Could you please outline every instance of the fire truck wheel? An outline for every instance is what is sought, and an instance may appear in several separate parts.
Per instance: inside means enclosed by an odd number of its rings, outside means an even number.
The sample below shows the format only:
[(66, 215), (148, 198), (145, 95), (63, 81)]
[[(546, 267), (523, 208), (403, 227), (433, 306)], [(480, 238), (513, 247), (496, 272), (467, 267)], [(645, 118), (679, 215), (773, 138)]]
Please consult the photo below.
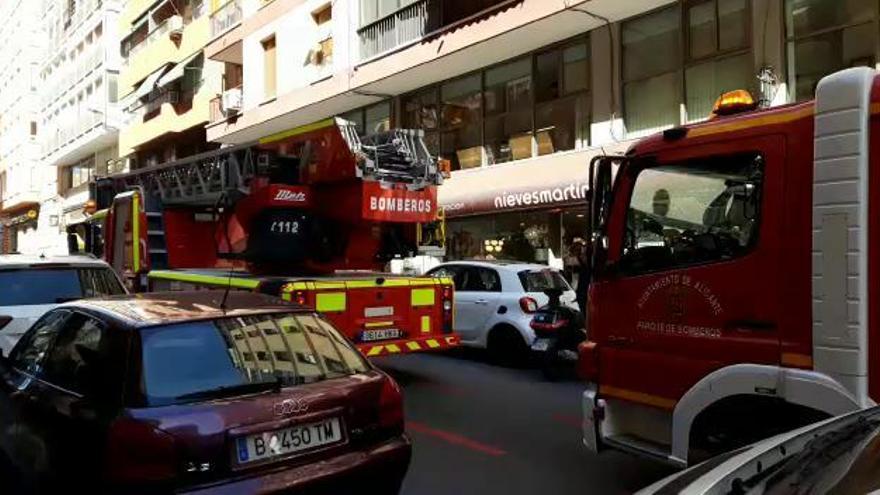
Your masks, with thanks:
[(489, 334), (487, 347), (490, 361), (495, 364), (507, 367), (517, 367), (521, 366), (526, 362), (528, 355), (528, 348), (525, 342), (519, 333), (514, 327), (507, 325), (498, 325), (491, 330)]

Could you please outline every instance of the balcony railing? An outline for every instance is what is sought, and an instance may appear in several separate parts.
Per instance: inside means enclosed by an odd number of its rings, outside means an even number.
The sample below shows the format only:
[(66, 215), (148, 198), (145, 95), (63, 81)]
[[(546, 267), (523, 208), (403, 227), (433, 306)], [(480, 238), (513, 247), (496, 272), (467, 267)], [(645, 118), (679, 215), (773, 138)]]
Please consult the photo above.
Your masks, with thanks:
[(57, 31), (51, 42), (51, 47), (53, 51), (60, 47), (79, 26), (82, 23), (99, 13), (102, 6), (102, 0), (85, 0), (78, 5), (73, 15), (66, 18), (64, 29)]
[(82, 115), (78, 116), (75, 122), (60, 127), (44, 144), (43, 155), (48, 156), (56, 152), (68, 144), (82, 136), (101, 124), (104, 120), (104, 116), (101, 112), (86, 111)]
[(427, 36), (447, 28), (479, 18), (506, 5), (514, 5), (523, 0), (406, 0), (409, 4), (381, 18), (367, 23), (358, 30), (360, 41), (360, 59), (368, 59), (422, 39)]
[(242, 16), (241, 0), (233, 0), (228, 2), (211, 14), (211, 32), (212, 38), (217, 36), (229, 30), (241, 22)]
[(179, 16), (172, 16), (162, 21), (139, 43), (131, 47), (125, 57), (123, 62), (127, 65), (132, 57), (167, 33), (171, 29), (172, 24), (179, 23)]
[(420, 0), (396, 11), (390, 15), (366, 25), (358, 30), (358, 35), (360, 39), (360, 54), (362, 59), (367, 59), (390, 50), (407, 43), (415, 41), (436, 30), (442, 26), (442, 0)]

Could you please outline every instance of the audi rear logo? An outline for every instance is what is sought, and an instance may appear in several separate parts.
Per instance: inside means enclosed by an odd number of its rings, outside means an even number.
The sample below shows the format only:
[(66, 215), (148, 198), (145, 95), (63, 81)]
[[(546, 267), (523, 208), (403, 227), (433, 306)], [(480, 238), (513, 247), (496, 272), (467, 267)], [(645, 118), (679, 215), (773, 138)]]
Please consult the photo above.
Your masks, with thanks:
[(284, 416), (288, 416), (294, 414), (305, 413), (308, 409), (308, 404), (302, 400), (296, 399), (286, 399), (273, 405), (273, 409), (274, 415), (279, 417)]

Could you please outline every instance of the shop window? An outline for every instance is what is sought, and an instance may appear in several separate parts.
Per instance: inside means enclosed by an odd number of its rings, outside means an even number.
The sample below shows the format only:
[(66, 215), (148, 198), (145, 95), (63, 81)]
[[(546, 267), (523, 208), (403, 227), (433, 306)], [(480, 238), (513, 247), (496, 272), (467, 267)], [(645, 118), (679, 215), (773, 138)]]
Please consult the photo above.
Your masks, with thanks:
[(482, 165), (481, 104), (482, 100), (481, 81), (480, 73), (453, 80), (443, 84), (440, 89), (442, 109), (441, 118), (441, 153), (452, 160), (454, 169), (465, 169), (478, 167)]
[(532, 119), (531, 60), (526, 58), (488, 70), (485, 74), (485, 90), (484, 94), (485, 116), (485, 146), (488, 163), (493, 164), (532, 157), (533, 152)]
[(275, 98), (276, 94), (277, 75), (276, 70), (276, 38), (273, 36), (262, 42), (264, 66), (264, 100), (269, 100)]
[(876, 3), (859, 0), (785, 0), (788, 53), (788, 71), (792, 97), (798, 101), (812, 98), (818, 81), (826, 75), (845, 68), (857, 66), (873, 66), (875, 62), (875, 47), (877, 40), (875, 20), (877, 15)]
[(556, 212), (544, 211), (535, 212), (524, 212), (506, 213), (487, 216), (449, 220), (447, 227), (447, 246), (449, 259), (499, 259), (559, 265), (562, 256), (560, 214)]
[(679, 71), (680, 63), (679, 8), (674, 6), (624, 23), (622, 28), (625, 123), (628, 133), (632, 136), (648, 134), (658, 129), (673, 126), (679, 123), (678, 103)]
[(635, 274), (689, 265), (727, 260), (745, 254), (755, 243), (758, 231), (763, 162), (760, 156), (750, 154), (658, 166), (643, 170), (636, 177), (629, 206), (621, 267), (625, 272)]

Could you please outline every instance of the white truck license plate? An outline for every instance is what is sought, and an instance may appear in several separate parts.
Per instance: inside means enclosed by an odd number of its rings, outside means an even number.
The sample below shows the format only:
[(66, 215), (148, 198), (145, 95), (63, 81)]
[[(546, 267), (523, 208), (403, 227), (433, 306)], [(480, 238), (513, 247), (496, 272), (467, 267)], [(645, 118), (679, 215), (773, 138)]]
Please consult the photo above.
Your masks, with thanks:
[(279, 457), (328, 445), (341, 442), (343, 438), (340, 420), (336, 417), (318, 422), (294, 426), (289, 428), (240, 437), (236, 441), (237, 459), (239, 464), (249, 463), (270, 458)]

